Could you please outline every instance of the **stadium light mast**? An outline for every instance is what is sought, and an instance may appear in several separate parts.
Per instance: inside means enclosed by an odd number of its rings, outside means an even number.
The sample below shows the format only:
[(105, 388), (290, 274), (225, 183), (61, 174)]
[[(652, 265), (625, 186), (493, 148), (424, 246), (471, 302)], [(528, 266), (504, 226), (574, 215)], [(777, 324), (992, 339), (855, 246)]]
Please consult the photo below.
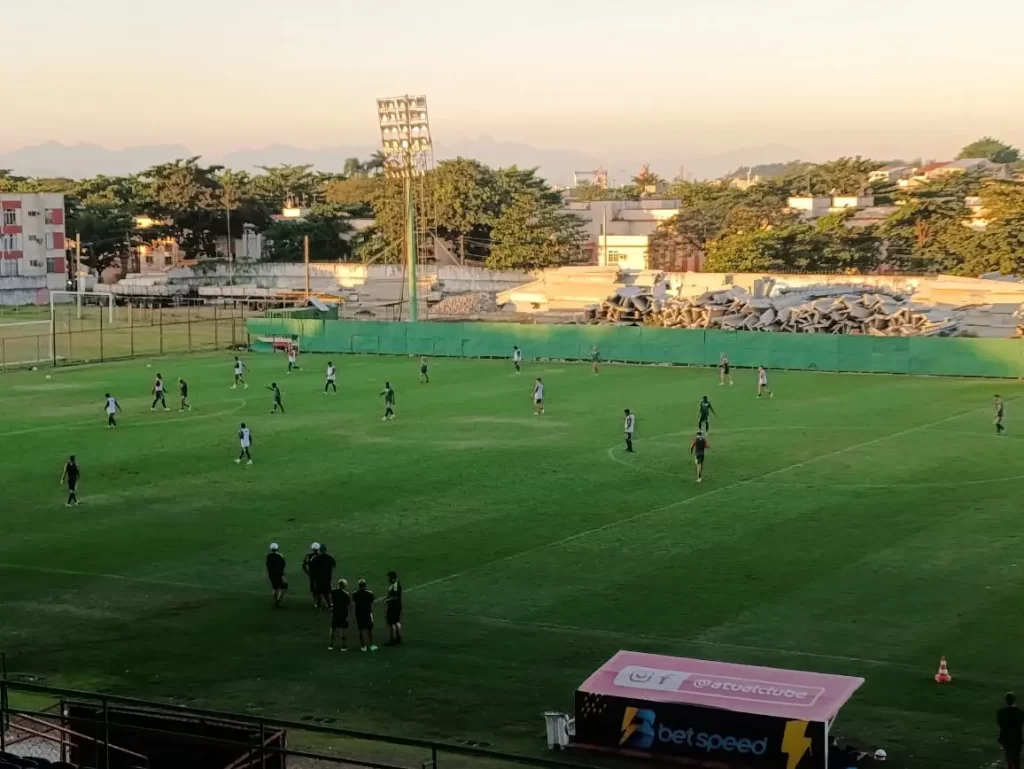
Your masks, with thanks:
[(388, 178), (403, 180), (406, 212), (406, 227), (404, 246), (409, 285), (410, 309), (408, 321), (418, 322), (417, 267), (418, 252), (416, 220), (416, 207), (412, 179), (423, 177), (432, 164), (433, 156), (426, 97), (405, 95), (377, 99), (378, 117), (385, 160), (385, 173)]

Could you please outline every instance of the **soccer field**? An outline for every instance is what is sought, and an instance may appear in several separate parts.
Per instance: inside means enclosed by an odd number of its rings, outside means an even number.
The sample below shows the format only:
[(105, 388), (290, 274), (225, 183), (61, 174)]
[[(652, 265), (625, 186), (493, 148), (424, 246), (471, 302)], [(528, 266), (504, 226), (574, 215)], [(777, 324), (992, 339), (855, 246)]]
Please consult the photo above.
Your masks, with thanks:
[[(864, 676), (868, 681), (840, 716), (835, 733), (886, 748), (897, 767), (986, 767), (999, 757), (993, 718), (1005, 689), (1024, 688), (1024, 581), (1019, 490), (1024, 482), (1024, 433), (1016, 431), (1024, 387), (1017, 382), (777, 372), (770, 376), (775, 398), (756, 400), (754, 372), (736, 371), (736, 385), (721, 387), (711, 369), (607, 366), (595, 377), (587, 364), (528, 363), (517, 377), (507, 361), (434, 360), (429, 385), (418, 385), (418, 359), (337, 356), (339, 395), (321, 395), (326, 356), (303, 356), (303, 371), (285, 376), (283, 355), (247, 355), (249, 390), (231, 390), (231, 355), (196, 355), (0, 376), (0, 642), (12, 671), (48, 683), (296, 718), (333, 715), (339, 726), (442, 739), (473, 738), (509, 750), (541, 751), (544, 709), (570, 709), (575, 686), (619, 648)], [(299, 563), (314, 539), (328, 545), (350, 585), (363, 576), (382, 598), (388, 569), (398, 570), (405, 588), (404, 647), (368, 654), (327, 652), (328, 617), (314, 614)], [(704, 483), (697, 485), (687, 452), (702, 394), (714, 404)], [(262, 560), (271, 541), (280, 542), (292, 588), (283, 611), (273, 611)], [(58, 478), (70, 452), (80, 459), (82, 506), (66, 510)], [(157, 370), (168, 380), (172, 412), (150, 412), (150, 387)], [(242, 420), (254, 432), (253, 467), (234, 464)], [(398, 420), (384, 423), (378, 393), (387, 379), (396, 388)], [(637, 454), (623, 453), (622, 409), (637, 413)], [(124, 407), (118, 430), (106, 430), (102, 396), (109, 390)], [(993, 432), (992, 396), (1006, 397), (1008, 435)], [(545, 379), (547, 415), (532, 415), (531, 389), (536, 375)], [(194, 411), (177, 414), (176, 378), (189, 380)], [(942, 688), (931, 680), (941, 654), (947, 655), (955, 683)], [(270, 381), (281, 383), (286, 413), (270, 415)], [(387, 640), (380, 606), (377, 640)]]

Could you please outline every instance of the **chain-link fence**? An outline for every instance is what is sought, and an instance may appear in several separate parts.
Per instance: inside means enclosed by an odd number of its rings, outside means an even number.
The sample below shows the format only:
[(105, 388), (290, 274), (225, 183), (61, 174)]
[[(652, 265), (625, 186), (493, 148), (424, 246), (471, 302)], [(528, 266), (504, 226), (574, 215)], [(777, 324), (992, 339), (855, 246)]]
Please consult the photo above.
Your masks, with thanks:
[(38, 320), (24, 320), (32, 314), (0, 316), (0, 371), (35, 366), (53, 366), (136, 357), (232, 348), (246, 343), (246, 318), (263, 315), (262, 303), (249, 301), (209, 304), (193, 301), (183, 301), (173, 305), (103, 304), (88, 302), (79, 307), (76, 303), (55, 305), (52, 320), (49, 313), (37, 312)]
[(55, 688), (5, 679), (0, 680), (0, 759), (18, 767), (59, 765), (64, 769), (282, 769), (337, 769), (341, 767), (374, 767), (380, 769), (509, 769), (520, 765), (544, 769), (617, 769), (629, 765), (619, 759), (575, 753), (572, 761), (498, 752), (467, 740), (465, 744), (442, 743), (399, 736), (374, 735), (346, 729), (333, 718), (310, 716), (301, 723), (217, 712)]

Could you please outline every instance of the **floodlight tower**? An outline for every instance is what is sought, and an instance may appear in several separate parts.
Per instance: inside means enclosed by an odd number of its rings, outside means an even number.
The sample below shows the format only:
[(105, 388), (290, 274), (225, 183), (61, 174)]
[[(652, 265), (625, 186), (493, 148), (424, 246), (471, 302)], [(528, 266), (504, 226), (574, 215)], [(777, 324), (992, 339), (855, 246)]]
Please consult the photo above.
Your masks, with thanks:
[(417, 274), (416, 209), (412, 183), (414, 178), (422, 179), (433, 163), (432, 143), (429, 126), (426, 96), (403, 96), (381, 98), (377, 100), (378, 117), (385, 160), (385, 174), (390, 178), (403, 179), (406, 211), (406, 231), (404, 241), (404, 254), (408, 272), (410, 308), (408, 320), (415, 323), (418, 319)]

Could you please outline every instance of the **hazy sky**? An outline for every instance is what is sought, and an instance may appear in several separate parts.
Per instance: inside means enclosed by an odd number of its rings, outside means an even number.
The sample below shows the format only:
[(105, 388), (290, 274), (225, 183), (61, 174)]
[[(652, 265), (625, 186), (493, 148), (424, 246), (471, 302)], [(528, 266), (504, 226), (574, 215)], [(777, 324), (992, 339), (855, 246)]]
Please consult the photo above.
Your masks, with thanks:
[(541, 146), (636, 156), (654, 148), (696, 157), (743, 147), (782, 143), (812, 155), (943, 156), (984, 132), (1024, 145), (1024, 58), (1019, 33), (1024, 27), (1024, 4), (1018, 0), (856, 0), (847, 4), (788, 0), (513, 0), (380, 0), (0, 0), (0, 95), (0, 151), (49, 140), (94, 142), (114, 147), (177, 142), (206, 154), (273, 143), (315, 146), (376, 144), (375, 97), (407, 92), (428, 94), (435, 141), (453, 141), (484, 134)]

